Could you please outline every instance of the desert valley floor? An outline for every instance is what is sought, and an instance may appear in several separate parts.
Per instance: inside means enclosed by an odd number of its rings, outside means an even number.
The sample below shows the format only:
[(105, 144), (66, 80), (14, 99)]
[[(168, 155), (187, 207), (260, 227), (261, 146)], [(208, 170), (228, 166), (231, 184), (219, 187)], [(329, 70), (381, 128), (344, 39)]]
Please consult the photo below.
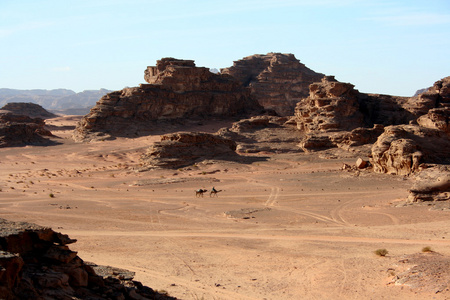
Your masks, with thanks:
[[(341, 170), (344, 163), (354, 166), (357, 156), (346, 151), (336, 156), (325, 153), (246, 154), (249, 163), (208, 160), (191, 167), (173, 170), (134, 171), (139, 165), (139, 157), (160, 135), (86, 143), (74, 143), (69, 136), (78, 117), (61, 117), (47, 120), (59, 145), (45, 147), (31, 146), (0, 149), (0, 217), (13, 221), (27, 221), (50, 227), (79, 241), (69, 246), (84, 260), (136, 271), (135, 279), (154, 289), (181, 299), (449, 299), (450, 239), (450, 210), (433, 209), (429, 206), (403, 206), (413, 180), (408, 177), (378, 174), (367, 171)], [(194, 190), (201, 188), (209, 190), (214, 186), (219, 191), (217, 197), (210, 197), (209, 192), (197, 198)], [(191, 130), (214, 132), (223, 126), (199, 125)], [(373, 254), (376, 249), (386, 249), (390, 252), (384, 258)], [(431, 247), (433, 252), (422, 253), (423, 247)]]

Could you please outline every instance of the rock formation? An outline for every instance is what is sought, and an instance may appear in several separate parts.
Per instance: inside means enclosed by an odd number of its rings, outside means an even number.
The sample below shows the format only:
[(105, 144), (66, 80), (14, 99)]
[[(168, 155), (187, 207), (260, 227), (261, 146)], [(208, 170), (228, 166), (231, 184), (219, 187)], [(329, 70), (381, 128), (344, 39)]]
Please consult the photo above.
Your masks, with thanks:
[(324, 75), (311, 70), (297, 60), (293, 54), (269, 53), (265, 55), (253, 55), (234, 62), (232, 67), (222, 69), (221, 73), (230, 75), (236, 78), (245, 86), (250, 87), (251, 93), (265, 109), (270, 109), (274, 110), (281, 116), (292, 116), (297, 102), (303, 98), (308, 96), (308, 87), (312, 83), (320, 80)]
[(149, 84), (141, 84), (140, 87), (126, 88), (120, 91), (113, 92), (103, 96), (91, 110), (89, 114), (83, 117), (74, 132), (74, 139), (80, 141), (87, 140), (98, 137), (104, 138), (113, 135), (133, 135), (138, 134), (139, 130), (150, 130), (152, 121), (207, 117), (227, 117), (243, 115), (263, 109), (254, 99), (250, 97), (250, 91), (229, 75), (212, 74), (207, 68), (195, 67), (194, 61), (169, 58), (162, 58), (155, 67), (148, 67), (145, 71), (145, 79)]
[(157, 167), (168, 168), (177, 168), (189, 166), (201, 160), (214, 158), (233, 157), (238, 156), (235, 152), (236, 148), (236, 143), (232, 140), (221, 137), (217, 135), (205, 133), (179, 132), (177, 133), (163, 135), (160, 142), (154, 143), (154, 145), (147, 150), (146, 154), (141, 156), (141, 163), (144, 169)]
[(444, 132), (450, 137), (450, 76), (436, 82), (433, 86), (423, 93), (418, 96), (418, 99), (422, 102), (426, 102), (432, 104), (429, 110), (423, 115), (418, 118), (417, 122), (420, 126), (437, 129)]
[(302, 152), (298, 145), (304, 134), (296, 128), (296, 122), (292, 123), (290, 118), (264, 115), (265, 116), (256, 116), (249, 119), (244, 119), (234, 123), (231, 128), (223, 128), (219, 130), (217, 134), (223, 137), (229, 138), (238, 143), (236, 150), (239, 153), (291, 153)]
[[(0, 218), (0, 299), (10, 300), (23, 299), (152, 299), (175, 299), (175, 298), (159, 294), (139, 282), (131, 280), (134, 274), (120, 270), (114, 270), (118, 277), (104, 271), (112, 268), (102, 268), (94, 264), (85, 263), (75, 252), (70, 250), (67, 245), (77, 241), (71, 239), (66, 235), (56, 232), (51, 229), (32, 224), (20, 222), (10, 222)], [(99, 276), (102, 272), (105, 276)]]
[(43, 119), (52, 118), (56, 117), (56, 115), (47, 111), (41, 106), (37, 104), (31, 103), (23, 103), (11, 102), (13, 103), (8, 103), (0, 109), (6, 111), (8, 111), (16, 115), (23, 115), (27, 116), (31, 118), (39, 118)]
[(372, 147), (372, 156), (371, 161), (374, 171), (380, 173), (386, 173), (402, 175), (407, 175), (420, 170), (422, 164), (450, 164), (450, 139), (442, 131), (421, 127), (417, 125), (394, 125), (385, 127), (384, 133), (379, 136), (376, 143)]
[[(410, 189), (408, 198), (407, 203), (427, 202), (431, 201), (433, 202), (450, 200), (450, 168), (447, 166), (436, 166), (429, 168), (425, 169), (416, 176), (416, 181)], [(450, 206), (447, 208), (450, 209)]]
[(319, 82), (311, 84), (309, 88), (310, 91), (309, 96), (298, 102), (294, 112), (297, 119), (297, 125), (299, 129), (306, 132), (341, 131), (348, 131), (364, 125), (362, 113), (359, 111), (358, 92), (352, 84), (337, 82), (333, 76), (326, 76)]
[(17, 115), (13, 114), (8, 111), (0, 111), (0, 147), (20, 146), (27, 145), (35, 145), (48, 144), (49, 140), (44, 137), (47, 136), (52, 136), (51, 132), (44, 128), (45, 124), (44, 120), (39, 118), (33, 118), (23, 115)]
[(311, 84), (309, 97), (302, 99), (296, 106), (295, 115), (298, 128), (307, 134), (300, 145), (306, 151), (318, 150), (335, 147), (347, 147), (376, 142), (377, 135), (382, 134), (384, 126), (407, 124), (416, 122), (425, 127), (437, 129), (448, 135), (449, 128), (448, 124), (449, 114), (448, 78), (439, 81), (426, 92), (416, 97), (411, 98), (372, 94), (365, 94), (355, 90), (351, 84), (338, 82), (331, 75), (323, 78), (321, 82)]

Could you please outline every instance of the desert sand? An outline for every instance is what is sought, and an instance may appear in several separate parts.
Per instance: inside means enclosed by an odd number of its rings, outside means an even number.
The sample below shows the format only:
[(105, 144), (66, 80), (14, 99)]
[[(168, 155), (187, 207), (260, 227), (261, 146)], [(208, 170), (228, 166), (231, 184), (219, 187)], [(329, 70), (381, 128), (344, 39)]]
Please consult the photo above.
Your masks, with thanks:
[[(125, 138), (87, 143), (76, 143), (69, 137), (79, 117), (71, 116), (46, 120), (59, 145), (0, 148), (0, 217), (13, 221), (27, 221), (50, 227), (79, 241), (69, 246), (84, 260), (127, 269), (136, 272), (135, 279), (150, 287), (181, 299), (449, 299), (450, 211), (434, 210), (429, 206), (403, 206), (412, 178), (375, 173), (368, 171), (342, 171), (343, 163), (354, 165), (357, 156), (346, 151), (334, 156), (330, 153), (241, 154), (251, 158), (248, 163), (214, 160), (209, 160), (190, 167), (176, 170), (157, 170), (137, 172), (140, 156), (160, 135), (153, 135), (131, 139)], [(224, 124), (205, 124), (188, 130), (215, 132)], [(373, 254), (376, 249), (387, 249), (389, 253), (384, 258)], [(209, 190), (201, 197), (196, 197), (195, 190), (201, 188)], [(208, 194), (212, 187), (220, 191), (215, 198)], [(423, 247), (430, 247), (434, 252), (422, 253)]]

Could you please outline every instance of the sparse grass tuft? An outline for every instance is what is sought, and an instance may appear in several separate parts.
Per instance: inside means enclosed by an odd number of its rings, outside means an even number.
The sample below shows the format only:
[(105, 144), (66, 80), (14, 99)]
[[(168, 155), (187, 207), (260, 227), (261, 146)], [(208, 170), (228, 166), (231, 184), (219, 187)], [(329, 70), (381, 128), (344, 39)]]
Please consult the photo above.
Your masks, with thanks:
[(389, 253), (388, 250), (384, 249), (378, 249), (373, 252), (378, 256), (384, 257), (385, 256)]
[(422, 248), (422, 252), (426, 253), (429, 252), (433, 252), (433, 251), (430, 246), (425, 246), (427, 247)]

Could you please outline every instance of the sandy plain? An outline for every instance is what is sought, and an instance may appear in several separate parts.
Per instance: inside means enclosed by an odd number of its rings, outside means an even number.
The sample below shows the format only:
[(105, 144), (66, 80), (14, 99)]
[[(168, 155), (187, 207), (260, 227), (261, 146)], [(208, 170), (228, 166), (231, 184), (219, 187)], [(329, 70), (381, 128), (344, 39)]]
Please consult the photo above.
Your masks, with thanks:
[[(69, 137), (78, 117), (61, 117), (47, 120), (58, 146), (31, 146), (0, 149), (0, 217), (15, 221), (27, 221), (50, 227), (79, 240), (70, 246), (83, 260), (127, 269), (136, 272), (135, 279), (146, 285), (180, 299), (449, 299), (450, 211), (432, 210), (429, 206), (402, 206), (413, 179), (406, 177), (341, 170), (344, 163), (354, 165), (357, 157), (351, 153), (335, 156), (300, 153), (274, 154), (241, 154), (253, 158), (247, 163), (209, 160), (188, 168), (136, 172), (141, 154), (155, 141), (159, 141), (159, 135), (76, 144)], [(207, 124), (190, 129), (194, 131), (216, 132), (223, 124)], [(210, 190), (213, 186), (220, 191), (215, 198), (206, 193), (202, 197), (196, 197), (195, 190), (201, 188)], [(373, 254), (376, 249), (387, 249), (390, 253), (384, 257)], [(421, 248), (429, 246), (434, 252), (422, 253)]]

